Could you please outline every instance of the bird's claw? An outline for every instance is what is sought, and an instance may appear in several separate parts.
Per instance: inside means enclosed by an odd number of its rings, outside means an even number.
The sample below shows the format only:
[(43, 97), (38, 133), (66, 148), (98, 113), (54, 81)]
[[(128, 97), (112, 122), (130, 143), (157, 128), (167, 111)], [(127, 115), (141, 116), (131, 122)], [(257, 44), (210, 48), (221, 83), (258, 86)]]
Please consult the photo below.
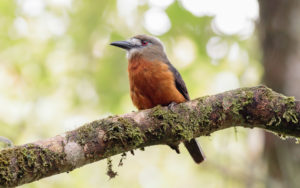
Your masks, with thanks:
[(176, 104), (177, 106), (177, 103), (176, 102), (172, 102), (168, 105), (168, 109), (173, 112), (173, 109)]

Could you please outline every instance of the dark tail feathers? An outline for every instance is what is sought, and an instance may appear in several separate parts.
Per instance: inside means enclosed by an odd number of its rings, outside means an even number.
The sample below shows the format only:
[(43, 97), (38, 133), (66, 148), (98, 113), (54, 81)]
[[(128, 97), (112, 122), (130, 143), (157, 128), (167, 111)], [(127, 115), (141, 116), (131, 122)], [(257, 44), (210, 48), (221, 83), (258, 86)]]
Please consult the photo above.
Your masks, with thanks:
[(199, 144), (198, 143), (195, 139), (191, 139), (190, 141), (185, 141), (184, 144), (187, 149), (195, 162), (199, 164), (200, 163), (204, 161), (205, 160), (205, 156)]

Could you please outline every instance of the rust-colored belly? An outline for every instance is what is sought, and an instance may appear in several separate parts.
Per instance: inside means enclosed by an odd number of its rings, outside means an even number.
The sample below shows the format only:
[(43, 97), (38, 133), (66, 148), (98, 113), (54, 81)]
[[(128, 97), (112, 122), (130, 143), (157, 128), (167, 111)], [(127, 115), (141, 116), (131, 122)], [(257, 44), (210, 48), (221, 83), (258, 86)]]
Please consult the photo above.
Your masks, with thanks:
[(164, 106), (169, 104), (172, 102), (180, 103), (186, 101), (183, 95), (176, 89), (173, 73), (168, 69), (168, 65), (164, 63), (160, 62), (148, 62), (138, 59), (129, 62), (128, 70), (129, 74), (130, 86), (130, 92), (133, 103), (139, 110), (151, 108), (158, 105), (162, 105)]

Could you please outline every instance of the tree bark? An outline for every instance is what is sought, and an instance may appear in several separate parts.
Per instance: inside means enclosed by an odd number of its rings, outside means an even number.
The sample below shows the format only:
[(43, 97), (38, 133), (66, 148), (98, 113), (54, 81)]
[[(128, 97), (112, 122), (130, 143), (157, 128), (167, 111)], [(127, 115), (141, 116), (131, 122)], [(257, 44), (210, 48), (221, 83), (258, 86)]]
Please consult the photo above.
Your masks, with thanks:
[(202, 97), (188, 102), (179, 104), (170, 108), (158, 106), (152, 109), (140, 111), (118, 116), (113, 116), (88, 123), (77, 129), (49, 139), (10, 148), (4, 149), (0, 151), (0, 187), (10, 187), (20, 185), (31, 182), (56, 174), (70, 171), (81, 166), (124, 152), (153, 145), (179, 143), (182, 141), (201, 136), (206, 136), (216, 131), (224, 129), (229, 127), (240, 126), (247, 128), (259, 127), (276, 133), (282, 136), (289, 136), (300, 137), (300, 125), (299, 121), (300, 113), (300, 101), (295, 101), (294, 97), (286, 97), (271, 90), (263, 86), (249, 88), (243, 88), (222, 93), (215, 95)]

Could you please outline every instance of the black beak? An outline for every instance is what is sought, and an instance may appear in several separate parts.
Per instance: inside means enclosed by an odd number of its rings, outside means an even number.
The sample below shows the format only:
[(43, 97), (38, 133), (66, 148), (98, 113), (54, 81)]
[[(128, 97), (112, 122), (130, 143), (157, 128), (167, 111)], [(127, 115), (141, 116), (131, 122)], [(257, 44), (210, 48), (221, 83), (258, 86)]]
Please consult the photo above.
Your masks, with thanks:
[(129, 50), (135, 47), (134, 45), (127, 41), (116, 41), (109, 44), (115, 46), (128, 50)]

